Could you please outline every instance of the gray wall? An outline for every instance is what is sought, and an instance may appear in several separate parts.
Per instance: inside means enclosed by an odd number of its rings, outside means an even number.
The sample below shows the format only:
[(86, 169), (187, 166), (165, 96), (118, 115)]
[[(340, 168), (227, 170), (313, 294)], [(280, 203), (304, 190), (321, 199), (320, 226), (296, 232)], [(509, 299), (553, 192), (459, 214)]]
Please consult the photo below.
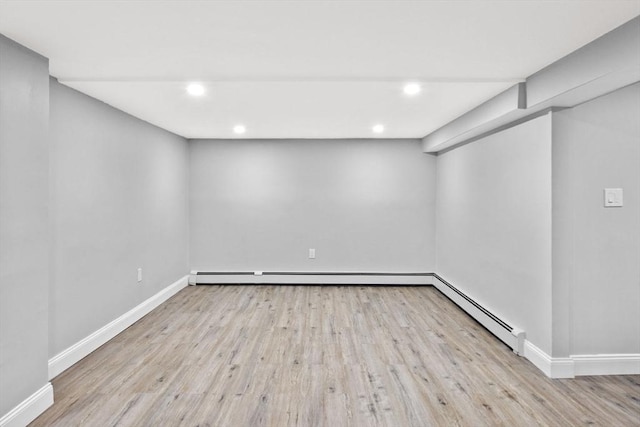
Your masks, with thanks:
[[(636, 84), (553, 115), (554, 235), (554, 356), (566, 356), (570, 354), (640, 353), (640, 84)], [(624, 208), (603, 208), (603, 188), (620, 187), (624, 190)]]
[(545, 351), (551, 351), (551, 116), (547, 114), (437, 156), (437, 272), (492, 312), (526, 331), (528, 339)]
[[(191, 267), (198, 270), (361, 271), (434, 271), (434, 229), (435, 157), (422, 154), (419, 140), (191, 140), (190, 145), (190, 203)], [(316, 248), (317, 259), (308, 259), (308, 248)]]
[(48, 171), (49, 153), (47, 135), (49, 116), (49, 91), (48, 60), (0, 35), (0, 417), (42, 387), (48, 382), (47, 369), (47, 320), (49, 267), (48, 244)]
[[(116, 318), (181, 277), (188, 273), (188, 149), (186, 140), (137, 119), (51, 80), (51, 175), (52, 255), (49, 356), (53, 356)], [(143, 267), (143, 283), (137, 284), (137, 267)]]

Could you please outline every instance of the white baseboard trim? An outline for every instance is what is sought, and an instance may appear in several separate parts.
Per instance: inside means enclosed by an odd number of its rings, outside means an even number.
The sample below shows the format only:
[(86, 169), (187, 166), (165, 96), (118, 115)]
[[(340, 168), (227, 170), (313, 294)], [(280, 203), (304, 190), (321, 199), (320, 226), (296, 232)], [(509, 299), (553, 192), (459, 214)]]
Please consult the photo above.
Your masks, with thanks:
[(54, 401), (53, 392), (53, 387), (49, 381), (46, 384), (6, 414), (0, 418), (0, 427), (25, 427), (52, 405)]
[(111, 339), (157, 307), (172, 296), (182, 289), (188, 286), (189, 275), (186, 275), (111, 322), (101, 328), (80, 341), (59, 353), (48, 361), (48, 369), (49, 379), (52, 379)]
[(597, 354), (595, 355), (573, 355), (569, 357), (575, 362), (574, 371), (576, 376), (607, 375), (640, 375), (640, 354)]
[(620, 375), (640, 375), (640, 354), (608, 354), (586, 355), (572, 355), (568, 357), (560, 358), (555, 358), (550, 356), (529, 341), (525, 341), (525, 357), (530, 360), (533, 364), (550, 378), (572, 378), (579, 376)]
[(516, 327), (511, 327), (507, 328), (505, 322), (479, 305), (469, 297), (465, 295), (436, 274), (433, 278), (433, 285), (441, 292), (497, 337), (511, 348), (517, 354), (522, 355), (524, 351), (524, 345), (526, 332)]
[(433, 273), (391, 273), (369, 272), (243, 272), (205, 272), (191, 271), (190, 284), (275, 284), (328, 285), (334, 284), (339, 285), (433, 285)]
[(551, 378), (574, 378), (574, 361), (570, 358), (553, 358), (529, 341), (525, 339), (524, 350), (524, 356), (530, 361), (547, 376)]

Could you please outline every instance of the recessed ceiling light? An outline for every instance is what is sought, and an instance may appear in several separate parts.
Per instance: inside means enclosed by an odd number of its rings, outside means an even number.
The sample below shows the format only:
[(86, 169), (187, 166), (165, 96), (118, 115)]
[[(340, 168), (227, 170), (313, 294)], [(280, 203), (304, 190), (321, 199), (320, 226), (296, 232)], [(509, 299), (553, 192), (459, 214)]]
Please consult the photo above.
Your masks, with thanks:
[(237, 134), (244, 134), (246, 131), (246, 127), (243, 125), (237, 125), (233, 127), (233, 132)]
[(189, 94), (193, 96), (200, 96), (204, 95), (205, 91), (205, 89), (203, 85), (198, 83), (192, 83), (188, 85), (186, 89)]
[(382, 133), (384, 130), (384, 126), (381, 124), (375, 124), (372, 129), (374, 133)]
[(408, 95), (412, 96), (417, 94), (421, 91), (421, 87), (420, 84), (416, 83), (408, 83), (404, 86), (403, 90), (406, 95)]

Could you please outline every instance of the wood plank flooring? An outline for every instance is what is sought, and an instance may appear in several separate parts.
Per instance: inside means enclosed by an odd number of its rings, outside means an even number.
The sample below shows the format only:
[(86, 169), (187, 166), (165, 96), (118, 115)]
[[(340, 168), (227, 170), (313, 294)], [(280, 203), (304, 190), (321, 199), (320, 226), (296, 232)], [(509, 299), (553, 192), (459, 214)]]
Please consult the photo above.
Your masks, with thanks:
[(55, 404), (30, 425), (35, 426), (411, 426), (565, 426), (582, 425), (627, 426), (640, 425), (640, 376), (582, 377), (572, 380), (549, 380), (528, 361), (516, 355), (432, 287), (244, 286), (198, 286), (187, 288), (83, 360), (54, 379)]

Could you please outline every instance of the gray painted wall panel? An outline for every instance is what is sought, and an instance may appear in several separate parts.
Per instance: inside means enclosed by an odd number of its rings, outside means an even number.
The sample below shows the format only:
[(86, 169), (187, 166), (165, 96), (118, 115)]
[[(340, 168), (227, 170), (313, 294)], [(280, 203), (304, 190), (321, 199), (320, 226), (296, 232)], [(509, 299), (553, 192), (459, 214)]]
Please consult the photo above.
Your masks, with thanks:
[(495, 314), (526, 331), (528, 339), (545, 351), (551, 351), (551, 120), (548, 114), (437, 156), (437, 272)]
[[(555, 113), (553, 118), (554, 158), (554, 248), (554, 345), (554, 356), (561, 357), (571, 354), (640, 353), (640, 84), (636, 84), (567, 110)], [(603, 208), (603, 188), (624, 188), (624, 208)]]
[(0, 35), (0, 417), (42, 387), (47, 383), (47, 322), (49, 269), (48, 246), (48, 172), (49, 152), (47, 135), (49, 116), (49, 89), (48, 60)]
[[(50, 357), (55, 355), (118, 317), (181, 277), (188, 273), (188, 147), (185, 139), (155, 127), (63, 85), (51, 79), (51, 171), (53, 261), (50, 313)], [(137, 267), (143, 267), (143, 283), (137, 283)]]
[[(237, 140), (191, 140), (190, 147), (191, 196), (190, 200), (191, 248), (191, 267), (198, 270), (359, 271), (432, 271), (434, 267), (434, 229), (435, 157), (422, 154), (420, 140), (267, 140), (259, 141)], [(316, 248), (317, 259), (308, 259), (308, 248)]]

